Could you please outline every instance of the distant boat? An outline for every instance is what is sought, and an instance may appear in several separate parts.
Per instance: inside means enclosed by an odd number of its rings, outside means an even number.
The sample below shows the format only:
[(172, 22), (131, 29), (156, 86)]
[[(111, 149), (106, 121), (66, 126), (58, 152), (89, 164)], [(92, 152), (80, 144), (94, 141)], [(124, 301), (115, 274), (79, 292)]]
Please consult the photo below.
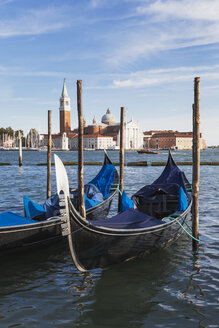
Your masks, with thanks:
[(159, 154), (159, 152), (156, 152), (149, 149), (143, 149), (136, 151), (140, 154)]

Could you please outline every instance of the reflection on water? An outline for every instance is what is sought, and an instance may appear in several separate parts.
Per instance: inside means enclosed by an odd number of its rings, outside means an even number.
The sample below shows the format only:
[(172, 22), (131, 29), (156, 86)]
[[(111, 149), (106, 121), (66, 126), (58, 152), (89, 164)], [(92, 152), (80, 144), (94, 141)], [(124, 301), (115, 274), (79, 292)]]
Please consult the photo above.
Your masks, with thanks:
[[(70, 327), (131, 327), (135, 328), (142, 327), (192, 327), (219, 327), (218, 322), (219, 243), (218, 239), (219, 231), (218, 219), (219, 207), (218, 187), (219, 183), (219, 167), (201, 166), (200, 198), (200, 237), (201, 241), (198, 253), (192, 253), (192, 242), (185, 233), (179, 241), (169, 248), (140, 259), (113, 266), (104, 270), (98, 269), (91, 272), (81, 273), (76, 270), (72, 264), (66, 243), (60, 243), (41, 249), (1, 258), (0, 273), (0, 327)], [(46, 154), (23, 152), (23, 168), (17, 167), (18, 159), (15, 154), (10, 155), (7, 151), (4, 159), (0, 153), (2, 163), (14, 161), (17, 166), (0, 167), (0, 178), (1, 194), (0, 211), (11, 210), (22, 214), (23, 208), (23, 195), (26, 194), (35, 201), (44, 202), (46, 195), (46, 167), (38, 167), (32, 164), (38, 161), (46, 162)], [(125, 167), (125, 188), (129, 196), (145, 184), (150, 183), (158, 176), (163, 167)], [(210, 161), (219, 161), (219, 151), (202, 152), (201, 157)], [(85, 178), (88, 182), (99, 170), (99, 166), (85, 167)], [(76, 185), (77, 167), (69, 166), (67, 170), (71, 185)], [(173, 152), (178, 161), (191, 160), (191, 152)], [(150, 160), (131, 152), (126, 153), (126, 161)], [(73, 152), (57, 154), (67, 161), (76, 160), (77, 154)], [(166, 160), (168, 152), (162, 152), (158, 157), (150, 157), (152, 161)], [(52, 167), (52, 191), (56, 190), (54, 166)], [(182, 168), (191, 181), (191, 167), (187, 166)], [(96, 152), (94, 161), (102, 161), (103, 156), (102, 152)], [(110, 152), (110, 156), (114, 161), (118, 161), (118, 152)], [(116, 198), (112, 204), (111, 214), (115, 213), (117, 206)], [(91, 160), (93, 153), (86, 151), (86, 160)]]

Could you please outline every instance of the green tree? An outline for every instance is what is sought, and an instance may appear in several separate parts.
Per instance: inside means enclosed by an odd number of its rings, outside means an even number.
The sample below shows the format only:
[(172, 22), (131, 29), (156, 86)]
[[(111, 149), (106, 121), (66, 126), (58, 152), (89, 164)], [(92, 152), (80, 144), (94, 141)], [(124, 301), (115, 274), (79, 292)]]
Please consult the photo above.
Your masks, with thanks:
[(0, 130), (0, 138), (2, 139), (3, 138), (3, 134), (7, 133), (6, 132), (5, 128), (1, 127)]
[(5, 129), (5, 133), (6, 133), (11, 136), (13, 136), (14, 132), (14, 131), (10, 126)]
[(19, 129), (20, 130), (15, 131), (15, 136), (17, 139), (19, 135), (19, 131), (22, 138), (23, 136), (24, 138), (24, 134), (23, 130)]

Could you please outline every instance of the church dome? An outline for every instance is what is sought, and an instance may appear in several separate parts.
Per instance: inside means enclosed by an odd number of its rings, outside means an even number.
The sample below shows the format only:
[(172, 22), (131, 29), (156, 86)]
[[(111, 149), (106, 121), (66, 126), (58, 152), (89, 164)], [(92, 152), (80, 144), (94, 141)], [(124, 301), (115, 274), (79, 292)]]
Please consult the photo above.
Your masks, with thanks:
[(110, 109), (108, 107), (106, 114), (102, 116), (101, 122), (108, 125), (115, 123), (115, 118), (111, 113)]

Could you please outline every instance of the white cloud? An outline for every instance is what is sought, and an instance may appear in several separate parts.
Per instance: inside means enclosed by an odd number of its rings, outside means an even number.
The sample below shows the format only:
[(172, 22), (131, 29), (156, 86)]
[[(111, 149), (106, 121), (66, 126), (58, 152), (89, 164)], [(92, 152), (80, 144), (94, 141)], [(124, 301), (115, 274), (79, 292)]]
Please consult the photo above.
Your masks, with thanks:
[(106, 1), (102, 0), (91, 0), (90, 3), (90, 7), (93, 8), (97, 8), (102, 7), (108, 2), (105, 0)]
[[(110, 7), (118, 5), (118, 0), (91, 0), (89, 4), (90, 7), (94, 9), (99, 8)], [(121, 5), (122, 0), (119, 0)]]
[(41, 10), (28, 10), (23, 14), (14, 18), (9, 20), (3, 19), (0, 20), (0, 37), (10, 37), (24, 35), (37, 35), (50, 32), (55, 31), (62, 29), (70, 24), (66, 17), (65, 13), (66, 9), (60, 8), (49, 7)]
[(105, 59), (109, 64), (115, 66), (122, 66), (132, 64), (142, 58), (147, 58), (165, 51), (169, 51), (179, 49), (215, 44), (219, 42), (219, 22), (207, 23), (202, 22), (190, 23), (182, 21), (154, 24), (148, 24), (145, 18), (145, 22), (140, 26), (133, 27), (131, 30), (129, 28), (117, 32), (112, 42), (110, 55)]
[(168, 0), (166, 1), (160, 0), (158, 1), (143, 1), (140, 7), (137, 4), (133, 10), (136, 16), (129, 20), (123, 22), (111, 35), (111, 44), (109, 45), (110, 55), (106, 57), (106, 61), (109, 65), (117, 67), (135, 64), (139, 59), (146, 59), (161, 53), (178, 49), (189, 48), (201, 46), (211, 45), (219, 43), (219, 0), (213, 0), (206, 1), (202, 0), (188, 0), (174, 1)]
[(14, 2), (14, 0), (0, 0), (0, 6), (2, 6), (12, 2)]
[(49, 71), (36, 71), (26, 70), (26, 68), (20, 67), (12, 67), (14, 66), (8, 67), (1, 67), (0, 65), (0, 76), (10, 76), (21, 77), (19, 76), (26, 77), (52, 77), (63, 78), (64, 76), (68, 77), (72, 77), (74, 75), (67, 72)]
[(204, 81), (219, 80), (219, 65), (214, 65), (212, 66), (208, 66), (186, 67), (181, 67), (166, 69), (159, 69), (143, 71), (138, 71), (130, 74), (125, 77), (127, 78), (119, 79), (115, 79), (113, 82), (114, 86), (118, 88), (128, 88), (130, 87), (139, 88), (157, 85), (189, 81), (193, 80), (195, 76), (200, 76)]
[(136, 10), (138, 14), (154, 14), (161, 19), (165, 20), (169, 18), (178, 18), (188, 20), (198, 20), (219, 21), (219, 0), (179, 0), (181, 1), (175, 0), (169, 0), (167, 1), (160, 0), (150, 3), (147, 2), (145, 5), (138, 6)]

